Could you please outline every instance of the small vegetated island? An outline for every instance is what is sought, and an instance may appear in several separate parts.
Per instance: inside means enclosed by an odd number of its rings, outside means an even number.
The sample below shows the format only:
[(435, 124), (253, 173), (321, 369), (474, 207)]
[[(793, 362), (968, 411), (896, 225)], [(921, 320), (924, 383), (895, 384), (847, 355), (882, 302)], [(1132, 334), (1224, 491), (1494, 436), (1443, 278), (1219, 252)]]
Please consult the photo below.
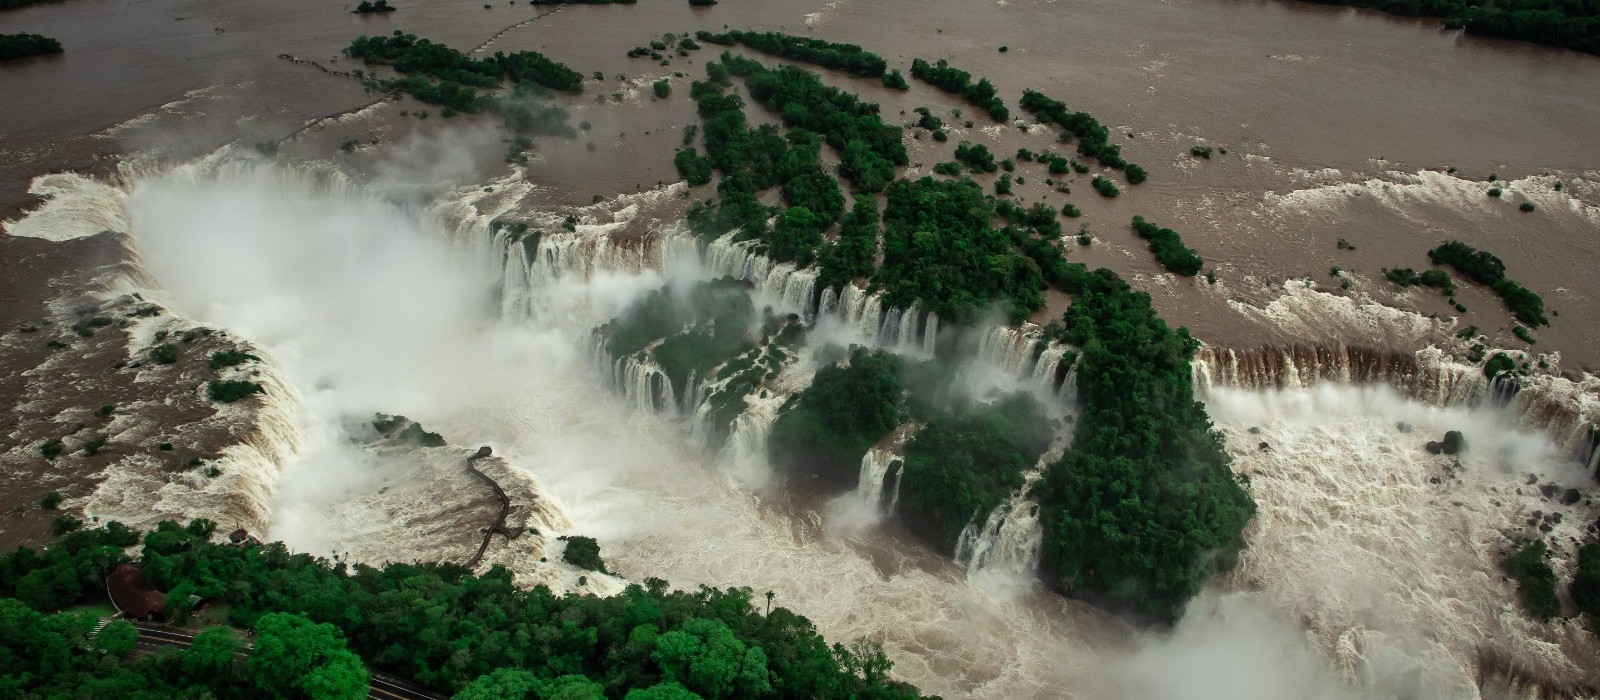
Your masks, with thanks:
[(1514, 39), (1600, 54), (1600, 6), (1586, 2), (1567, 2), (1559, 0), (1498, 0), (1491, 2), (1476, 0), (1310, 0), (1324, 4), (1345, 5), (1373, 9), (1404, 16), (1441, 19), (1448, 28), (1463, 29), (1470, 34)]
[[(877, 108), (793, 65), (772, 67), (725, 51), (690, 88), (701, 122), (691, 126), (677, 160), (681, 175), (697, 188), (718, 180), (715, 195), (693, 202), (687, 218), (697, 236), (744, 241), (772, 260), (818, 269), (820, 294), (854, 283), (884, 295), (884, 305), (938, 315), (942, 340), (975, 331), (989, 309), (998, 308), (1015, 324), (1043, 307), (1047, 287), (1073, 295), (1068, 311), (1045, 329), (1046, 338), (1074, 348), (1061, 373), (1076, 363), (1079, 410), (1074, 438), (1060, 459), (1039, 464), (1054, 430), (1037, 400), (1020, 394), (975, 403), (950, 384), (960, 358), (943, 346), (928, 360), (863, 349), (823, 351), (813, 383), (786, 403), (771, 431), (768, 456), (782, 473), (821, 475), (846, 487), (855, 486), (864, 454), (891, 432), (914, 426), (905, 450), (899, 517), (947, 552), (964, 530), (1022, 487), (1026, 469), (1044, 469), (1031, 494), (1040, 503), (1045, 530), (1043, 578), (1058, 590), (1153, 619), (1172, 619), (1213, 574), (1233, 566), (1255, 506), (1243, 477), (1236, 477), (1202, 405), (1194, 400), (1189, 366), (1198, 341), (1160, 320), (1146, 295), (1109, 272), (1066, 261), (1058, 210), (1042, 202), (1028, 206), (992, 196), (967, 177), (899, 179), (896, 170), (907, 165), (902, 129), (882, 121)], [(674, 311), (671, 293), (643, 300), (600, 331), (611, 356), (654, 359), (678, 404), (704, 379), (715, 441), (725, 439), (749, 392), (777, 373), (805, 333), (796, 319), (767, 318), (726, 299)], [(1145, 174), (1124, 161), (1098, 120), (1030, 90), (1022, 105), (1078, 143), (1079, 153), (1142, 180)], [(704, 42), (745, 44), (750, 37), (776, 55), (858, 57), (860, 48), (731, 32), (697, 37)], [(1168, 229), (1154, 228), (1150, 238), (1164, 263), (1192, 275), (1201, 263)], [(784, 124), (751, 127), (734, 80)], [(959, 160), (978, 172), (992, 170), (994, 157), (982, 147), (963, 143)], [(694, 294), (736, 293), (743, 283), (728, 279), (702, 283)], [(820, 163), (824, 144), (839, 156), (838, 183)], [(933, 75), (956, 86), (947, 65)], [(778, 204), (766, 205), (762, 194), (775, 188)], [(873, 255), (881, 236), (881, 263)]]
[(36, 34), (26, 33), (0, 34), (0, 61), (16, 59), (32, 56), (55, 54), (64, 52), (62, 45), (55, 39)]
[[(478, 576), (454, 564), (347, 565), (289, 551), (280, 543), (215, 544), (213, 522), (159, 523), (151, 533), (139, 533), (114, 522), (89, 530), (68, 515), (56, 519), (56, 539), (43, 552), (23, 547), (0, 558), (0, 641), (0, 684), (8, 697), (227, 698), (310, 697), (331, 700), (367, 698), (370, 669), (387, 672), (460, 700), (539, 698), (655, 700), (730, 697), (919, 698), (914, 687), (888, 679), (890, 663), (875, 647), (828, 645), (808, 620), (780, 607), (758, 612), (749, 589), (670, 591), (665, 581), (649, 579), (611, 597), (556, 595), (546, 588), (518, 589), (509, 571), (497, 566)], [(205, 628), (187, 648), (135, 655), (140, 632), (122, 620), (101, 627), (94, 612), (59, 612), (76, 604), (104, 602), (107, 580), (115, 574), (120, 580), (132, 575), (158, 598), (168, 621), (183, 623), (198, 604), (226, 611), (227, 626)], [(574, 537), (567, 546), (583, 550), (575, 558), (603, 568), (593, 541)]]

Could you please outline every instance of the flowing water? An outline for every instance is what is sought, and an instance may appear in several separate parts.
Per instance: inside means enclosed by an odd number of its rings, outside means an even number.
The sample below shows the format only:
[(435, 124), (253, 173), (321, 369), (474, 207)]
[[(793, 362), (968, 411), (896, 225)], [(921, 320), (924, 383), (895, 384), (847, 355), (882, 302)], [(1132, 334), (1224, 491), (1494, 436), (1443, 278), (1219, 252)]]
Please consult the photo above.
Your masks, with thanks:
[[(36, 96), (0, 104), (0, 207), (48, 197), (46, 207), (6, 227), (10, 234), (62, 238), (110, 230), (131, 232), (166, 304), (193, 318), (225, 325), (268, 350), (281, 390), (277, 434), (229, 458), (256, 481), (239, 487), (274, 535), (308, 551), (347, 551), (342, 539), (366, 537), (365, 552), (405, 551), (408, 534), (370, 521), (420, 515), (362, 510), (383, 475), (344, 443), (373, 412), (404, 413), (457, 444), (487, 443), (535, 477), (547, 527), (599, 537), (611, 567), (625, 576), (770, 590), (834, 640), (883, 643), (899, 677), (945, 697), (1307, 698), (1589, 697), (1600, 684), (1599, 649), (1573, 619), (1538, 625), (1522, 616), (1496, 562), (1510, 539), (1548, 527), (1559, 574), (1597, 513), (1589, 496), (1563, 505), (1541, 487), (1592, 489), (1598, 387), (1592, 379), (1537, 378), (1508, 390), (1446, 354), (1454, 328), (1441, 301), (1413, 291), (1394, 309), (1378, 268), (1426, 265), (1425, 249), (1454, 236), (1503, 256), (1513, 275), (1562, 313), (1540, 338), (1572, 367), (1600, 367), (1589, 332), (1600, 320), (1590, 262), (1598, 253), (1600, 58), (1445, 33), (1428, 24), (1306, 4), (1223, 0), (938, 2), (724, 3), (706, 13), (676, 2), (550, 10), (415, 3), (392, 15), (321, 21), (322, 6), (71, 0), (3, 14), (0, 21), (62, 39), (69, 53), (0, 68), (0, 93)], [(685, 77), (663, 105), (639, 88), (678, 69), (698, 78), (708, 51), (666, 67), (625, 59), (625, 50), (666, 32), (727, 25), (857, 42), (899, 64), (941, 57), (997, 83), (1009, 99), (1032, 86), (1100, 117), (1152, 180), (1115, 201), (1075, 195), (1099, 241), (1072, 258), (1115, 268), (1152, 291), (1163, 314), (1211, 342), (1197, 361), (1197, 386), (1261, 507), (1240, 568), (1200, 598), (1171, 632), (1141, 632), (1032, 584), (1040, 532), (1024, 492), (975, 525), (962, 554), (932, 551), (892, 523), (899, 478), (891, 452), (868, 453), (857, 492), (840, 495), (817, 483), (774, 484), (763, 460), (765, 434), (784, 396), (810, 382), (804, 353), (737, 423), (722, 455), (707, 454), (694, 428), (702, 386), (676, 397), (657, 367), (597, 355), (591, 329), (683, 269), (750, 281), (761, 304), (799, 314), (823, 334), (926, 357), (940, 333), (935, 316), (892, 308), (860, 288), (817, 292), (813, 274), (757, 257), (728, 240), (697, 244), (676, 226), (684, 201), (669, 156), (690, 111)], [(282, 52), (346, 71), (334, 55), (356, 34), (425, 27), (430, 38), (487, 51), (532, 48), (607, 78), (592, 90), (624, 98), (601, 107), (588, 95), (570, 105), (594, 129), (576, 142), (543, 141), (529, 170), (479, 183), (484, 159), (435, 156), (502, 150), (492, 129), (463, 136), (396, 115), (415, 103), (375, 103), (351, 80), (274, 57)], [(1038, 342), (1029, 330), (989, 329), (977, 349), (990, 380), (1075, 406), (1071, 348)], [(277, 140), (313, 118), (365, 107), (284, 141), (280, 153), (342, 162), (280, 169), (221, 154), (172, 170), (94, 163), (110, 151), (154, 149), (182, 161), (225, 141)], [(1217, 286), (1162, 275), (1123, 224), (1134, 212), (1175, 227), (1220, 272)], [(942, 114), (962, 105), (921, 87), (904, 94), (829, 74), (893, 115), (926, 104)], [(1052, 133), (983, 123), (953, 133), (999, 150), (1051, 147)], [(1464, 323), (1505, 330), (1497, 300), (1463, 284)], [(1464, 430), (1470, 446), (1458, 466), (1421, 448), (1448, 430)], [(489, 223), (518, 216), (551, 234), (524, 240)], [(101, 501), (125, 503), (142, 485), (112, 477)], [(542, 550), (520, 554), (529, 579), (573, 586), (535, 564)], [(379, 137), (386, 146), (335, 156), (335, 143)], [(914, 163), (949, 159), (927, 140), (911, 142)], [(1508, 202), (1482, 196), (1488, 172), (1507, 179)], [(1199, 142), (1230, 149), (1210, 162), (1184, 155)], [(363, 185), (340, 172), (351, 165), (384, 174)], [(91, 165), (102, 177), (29, 175)], [(1334, 264), (1354, 274), (1348, 291), (1325, 276)], [(1018, 194), (1061, 204), (1032, 182)], [(574, 232), (559, 231), (565, 213), (582, 215)], [(1537, 203), (1537, 214), (1509, 212), (1521, 200)]]

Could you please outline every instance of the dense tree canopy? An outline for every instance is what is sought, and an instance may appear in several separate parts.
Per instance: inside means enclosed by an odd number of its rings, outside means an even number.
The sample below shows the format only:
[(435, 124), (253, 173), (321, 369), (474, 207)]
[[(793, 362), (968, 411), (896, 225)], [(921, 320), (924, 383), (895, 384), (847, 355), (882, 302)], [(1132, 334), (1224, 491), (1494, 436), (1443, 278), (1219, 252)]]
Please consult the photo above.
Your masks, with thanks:
[(1214, 573), (1231, 568), (1245, 543), (1241, 532), (1256, 510), (1254, 502), (1230, 468), (1220, 435), (1212, 430), (1204, 405), (1194, 400), (1189, 362), (1196, 345), (1184, 329), (1172, 330), (1155, 314), (1147, 294), (1136, 291), (1110, 271), (1102, 269), (1084, 277), (1056, 335), (1082, 352), (1076, 375), (1080, 412), (1071, 449), (1047, 471), (1042, 496), (1046, 526), (1045, 565), (1061, 588), (1150, 616), (1172, 619)]
[[(654, 578), (609, 597), (557, 596), (546, 588), (518, 589), (506, 569), (495, 567), (479, 577), (451, 564), (392, 564), (380, 569), (336, 563), (288, 551), (280, 544), (229, 546), (210, 542), (215, 525), (197, 521), (185, 527), (166, 521), (146, 537), (138, 560), (153, 585), (169, 591), (185, 585), (203, 600), (227, 604), (231, 623), (256, 629), (255, 648), (242, 663), (233, 661), (236, 642), (227, 632), (203, 632), (189, 650), (155, 655), (136, 662), (102, 658), (102, 646), (123, 647), (121, 627), (95, 637), (93, 614), (43, 615), (19, 600), (0, 598), (0, 688), (21, 688), (40, 698), (112, 697), (145, 700), (201, 696), (189, 688), (206, 689), (219, 699), (364, 697), (365, 664), (463, 698), (734, 698), (803, 697), (884, 700), (920, 697), (912, 687), (886, 679), (887, 660), (874, 648), (853, 652), (824, 641), (808, 620), (780, 607), (758, 613), (748, 589), (673, 591)], [(98, 570), (127, 559), (120, 548), (102, 554), (92, 545), (127, 541), (128, 529), (109, 524), (106, 529), (72, 533), (60, 539), (42, 556), (24, 548), (0, 558), (0, 593), (14, 593), (16, 582), (68, 559), (65, 570)], [(99, 589), (83, 589), (64, 602), (101, 594)]]
[(696, 38), (702, 41), (728, 46), (738, 43), (760, 52), (792, 60), (805, 62), (850, 73), (862, 77), (884, 77), (887, 63), (882, 57), (854, 44), (843, 44), (773, 32), (752, 32), (733, 30), (721, 33), (697, 32)]
[(770, 460), (781, 470), (818, 473), (839, 483), (853, 483), (861, 460), (868, 448), (900, 424), (902, 417), (903, 388), (899, 376), (903, 363), (896, 355), (857, 348), (846, 361), (819, 369), (812, 383), (774, 423), (768, 443)]

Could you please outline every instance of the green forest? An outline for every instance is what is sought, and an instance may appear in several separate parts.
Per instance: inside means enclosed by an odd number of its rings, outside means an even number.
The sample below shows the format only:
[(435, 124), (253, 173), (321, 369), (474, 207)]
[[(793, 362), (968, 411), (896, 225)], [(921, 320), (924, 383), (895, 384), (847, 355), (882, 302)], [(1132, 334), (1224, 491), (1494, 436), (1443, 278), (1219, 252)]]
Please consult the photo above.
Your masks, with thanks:
[[(886, 700), (921, 697), (912, 687), (888, 679), (890, 663), (875, 646), (828, 644), (809, 621), (781, 607), (758, 608), (749, 589), (675, 591), (653, 578), (613, 596), (557, 595), (546, 588), (518, 589), (508, 571), (497, 566), (478, 576), (455, 564), (420, 563), (367, 567), (291, 553), (280, 543), (228, 545), (212, 543), (215, 525), (199, 519), (185, 526), (165, 521), (145, 535), (114, 523), (87, 530), (67, 526), (43, 552), (23, 547), (0, 557), (0, 593), (13, 597), (0, 598), (0, 686), (6, 697), (155, 699), (178, 698), (365, 698), (369, 669), (383, 671), (461, 699), (660, 699), (804, 697)], [(138, 633), (126, 623), (114, 623), (97, 632), (95, 613), (46, 613), (105, 598), (104, 580), (113, 568), (132, 560), (155, 587), (166, 592), (169, 610), (181, 610), (194, 598), (225, 607), (229, 626), (201, 631), (191, 648), (132, 656)], [(255, 633), (246, 651), (244, 628)]]
[(1463, 29), (1470, 34), (1521, 40), (1592, 53), (1600, 54), (1600, 3), (1591, 0), (1411, 0), (1310, 0), (1317, 3), (1356, 6), (1411, 17), (1441, 18), (1449, 29)]

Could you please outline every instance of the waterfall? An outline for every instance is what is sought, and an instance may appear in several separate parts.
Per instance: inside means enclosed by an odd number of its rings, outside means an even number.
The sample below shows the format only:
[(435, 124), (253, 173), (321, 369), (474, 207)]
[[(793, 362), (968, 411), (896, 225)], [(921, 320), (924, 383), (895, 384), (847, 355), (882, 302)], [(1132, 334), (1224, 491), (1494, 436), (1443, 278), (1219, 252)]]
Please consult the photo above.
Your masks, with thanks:
[(1059, 433), (1032, 468), (1024, 473), (1024, 484), (1008, 499), (991, 510), (981, 525), (975, 520), (968, 523), (959, 536), (954, 555), (955, 562), (965, 567), (969, 578), (985, 573), (996, 573), (1013, 581), (1033, 579), (1037, 574), (1043, 546), (1043, 529), (1038, 502), (1031, 497), (1031, 491), (1049, 466), (1061, 458), (1072, 439), (1071, 430)]
[(1544, 374), (1525, 376), (1503, 375), (1491, 381), (1484, 376), (1481, 366), (1458, 361), (1438, 348), (1431, 346), (1415, 352), (1390, 351), (1342, 345), (1332, 347), (1299, 345), (1241, 350), (1203, 346), (1191, 361), (1195, 395), (1203, 401), (1217, 386), (1264, 390), (1302, 388), (1325, 382), (1349, 384), (1385, 383), (1416, 400), (1435, 406), (1498, 406), (1514, 419), (1519, 428), (1546, 431), (1572, 459), (1590, 467), (1591, 473), (1600, 463), (1595, 436), (1600, 429), (1600, 379), (1589, 374), (1576, 379)]
[[(856, 494), (862, 503), (881, 515), (892, 516), (897, 505), (904, 462), (899, 454), (873, 446), (866, 452), (862, 459)], [(893, 484), (889, 483), (892, 475)]]

